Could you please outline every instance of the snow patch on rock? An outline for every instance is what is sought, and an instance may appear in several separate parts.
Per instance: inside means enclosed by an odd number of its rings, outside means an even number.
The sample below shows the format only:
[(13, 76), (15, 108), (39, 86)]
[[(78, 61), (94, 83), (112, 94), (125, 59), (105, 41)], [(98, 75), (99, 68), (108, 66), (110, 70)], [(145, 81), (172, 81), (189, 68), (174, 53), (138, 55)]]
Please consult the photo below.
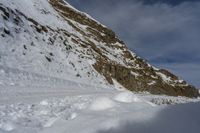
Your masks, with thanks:
[(117, 90), (126, 90), (117, 80), (113, 79), (112, 79), (114, 86)]

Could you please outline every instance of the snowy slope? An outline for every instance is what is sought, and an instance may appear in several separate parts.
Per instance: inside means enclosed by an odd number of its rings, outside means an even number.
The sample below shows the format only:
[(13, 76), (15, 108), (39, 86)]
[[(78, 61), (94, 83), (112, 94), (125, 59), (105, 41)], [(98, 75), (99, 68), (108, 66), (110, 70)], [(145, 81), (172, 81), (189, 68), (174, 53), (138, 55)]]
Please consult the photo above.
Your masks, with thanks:
[[(90, 63), (93, 60), (84, 60), (74, 51), (77, 49), (70, 49), (75, 47), (71, 41), (71, 38), (66, 38), (64, 33), (58, 34), (50, 31), (47, 33), (40, 33), (36, 32), (44, 25), (53, 29), (65, 29), (67, 33), (74, 34), (81, 36), (70, 26), (61, 18), (58, 17), (58, 15), (52, 8), (46, 0), (39, 0), (41, 1), (33, 0), (18, 0), (13, 5), (13, 1), (4, 1), (4, 5), (6, 6), (10, 16), (8, 21), (3, 20), (1, 25), (3, 29), (9, 30), (10, 34), (3, 37), (1, 36), (0, 63), (2, 66), (6, 66), (10, 68), (15, 68), (17, 69), (49, 76), (57, 77), (61, 77), (65, 79), (74, 79), (78, 80), (77, 75), (84, 75), (84, 80), (92, 81), (92, 78), (87, 76), (87, 72), (95, 76), (100, 77), (93, 69)], [(13, 12), (13, 9), (20, 9), (20, 11)], [(34, 27), (36, 22), (38, 27)], [(27, 21), (26, 19), (27, 15), (29, 17)], [(26, 13), (22, 17), (22, 13)], [(99, 83), (102, 80), (99, 78)], [(57, 40), (53, 40), (54, 37)], [(65, 48), (69, 46), (69, 49)], [(95, 84), (95, 81), (91, 82)], [(17, 26), (15, 23), (17, 21)], [(13, 19), (15, 18), (18, 20)]]
[(150, 65), (130, 51), (121, 40), (119, 40), (115, 33), (86, 14), (81, 12), (62, 0), (21, 0), (9, 1), (1, 0), (0, 3), (0, 28), (1, 34), (0, 38), (1, 42), (0, 57), (0, 65), (8, 68), (20, 70), (27, 72), (58, 78), (79, 82), (102, 86), (114, 85), (114, 82), (119, 83), (126, 88), (133, 91), (147, 91), (156, 94), (164, 94), (178, 96), (196, 97), (200, 94), (194, 87), (165, 70), (160, 70)]
[[(62, 0), (0, 0), (0, 133), (67, 133), (93, 133), (99, 130), (117, 127), (121, 121), (131, 121), (144, 122), (148, 120), (152, 120), (157, 114), (169, 104), (176, 104), (192, 102), (198, 102), (200, 99), (195, 99), (183, 97), (174, 97), (163, 95), (153, 95), (148, 92), (156, 94), (178, 95), (190, 97), (197, 97), (199, 94), (196, 89), (165, 70), (160, 70), (150, 65), (133, 53), (129, 51), (123, 42), (110, 30), (86, 14), (77, 10)], [(135, 91), (143, 91), (137, 94)], [(134, 91), (134, 93), (127, 90), (128, 89)]]
[(192, 99), (184, 97), (174, 97), (153, 95), (148, 93), (135, 94), (124, 89), (120, 84), (116, 84), (115, 87), (110, 86), (106, 88), (71, 81), (63, 79), (55, 78), (9, 68), (1, 66), (0, 71), (0, 133), (59, 133), (65, 132), (76, 133), (94, 133), (100, 131), (120, 127), (122, 121), (133, 122), (142, 122), (150, 121), (157, 117), (157, 114), (161, 111), (166, 108), (168, 104), (176, 104), (192, 102), (198, 102), (198, 99)]

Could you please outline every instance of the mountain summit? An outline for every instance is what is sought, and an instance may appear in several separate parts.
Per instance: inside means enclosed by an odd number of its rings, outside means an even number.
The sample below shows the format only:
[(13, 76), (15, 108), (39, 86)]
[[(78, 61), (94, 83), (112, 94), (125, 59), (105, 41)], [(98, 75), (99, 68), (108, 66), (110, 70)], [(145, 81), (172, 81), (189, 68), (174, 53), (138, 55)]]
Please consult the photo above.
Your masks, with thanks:
[(98, 22), (88, 15), (79, 11), (63, 0), (4, 0), (0, 0), (0, 66), (42, 75), (91, 84), (98, 86), (106, 86), (119, 84), (129, 90), (139, 92), (148, 92), (154, 94), (163, 94), (173, 96), (199, 97), (199, 92), (195, 87), (188, 84), (184, 80), (180, 80), (178, 77), (166, 70), (162, 69), (158, 69), (152, 66), (127, 48), (124, 42), (117, 37), (114, 32)]

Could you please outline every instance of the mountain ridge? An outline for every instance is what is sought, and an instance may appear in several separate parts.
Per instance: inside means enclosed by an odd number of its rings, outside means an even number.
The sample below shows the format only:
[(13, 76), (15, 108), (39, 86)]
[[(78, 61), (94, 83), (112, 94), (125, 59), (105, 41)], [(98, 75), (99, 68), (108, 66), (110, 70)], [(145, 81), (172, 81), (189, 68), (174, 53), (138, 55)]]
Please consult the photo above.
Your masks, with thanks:
[[(0, 53), (0, 65), (11, 67), (14, 67), (28, 71), (35, 72), (52, 76), (61, 77), (67, 79), (77, 80), (83, 82), (90, 82), (99, 85), (105, 85), (114, 84), (113, 80), (115, 80), (126, 88), (132, 91), (146, 91), (155, 94), (164, 94), (174, 96), (199, 97), (199, 92), (195, 87), (187, 84), (186, 81), (181, 80), (176, 76), (172, 74), (168, 71), (163, 69), (158, 69), (150, 65), (127, 48), (125, 43), (118, 38), (114, 32), (98, 22), (85, 13), (81, 12), (74, 8), (66, 2), (62, 0), (30, 0), (20, 0), (17, 2), (11, 2), (7, 1), (3, 3), (0, 2), (1, 19), (4, 23), (0, 23), (1, 31), (1, 36), (0, 40), (2, 41)], [(23, 2), (24, 6), (27, 6), (25, 10), (19, 2)]]

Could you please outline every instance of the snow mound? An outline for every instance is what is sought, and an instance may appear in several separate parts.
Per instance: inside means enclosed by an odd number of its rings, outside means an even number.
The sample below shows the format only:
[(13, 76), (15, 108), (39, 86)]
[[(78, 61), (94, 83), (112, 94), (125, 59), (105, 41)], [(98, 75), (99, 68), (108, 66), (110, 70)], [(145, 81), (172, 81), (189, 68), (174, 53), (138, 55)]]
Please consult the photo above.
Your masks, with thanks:
[(137, 102), (141, 102), (141, 100), (131, 92), (123, 92), (121, 93), (116, 95), (114, 98), (116, 101), (126, 103)]
[(40, 105), (47, 106), (48, 104), (48, 102), (44, 100), (45, 101), (40, 102)]
[(94, 101), (93, 102), (90, 107), (91, 110), (98, 111), (106, 110), (114, 107), (115, 106), (115, 102), (110, 99), (106, 97), (100, 97), (102, 98), (98, 98)]

